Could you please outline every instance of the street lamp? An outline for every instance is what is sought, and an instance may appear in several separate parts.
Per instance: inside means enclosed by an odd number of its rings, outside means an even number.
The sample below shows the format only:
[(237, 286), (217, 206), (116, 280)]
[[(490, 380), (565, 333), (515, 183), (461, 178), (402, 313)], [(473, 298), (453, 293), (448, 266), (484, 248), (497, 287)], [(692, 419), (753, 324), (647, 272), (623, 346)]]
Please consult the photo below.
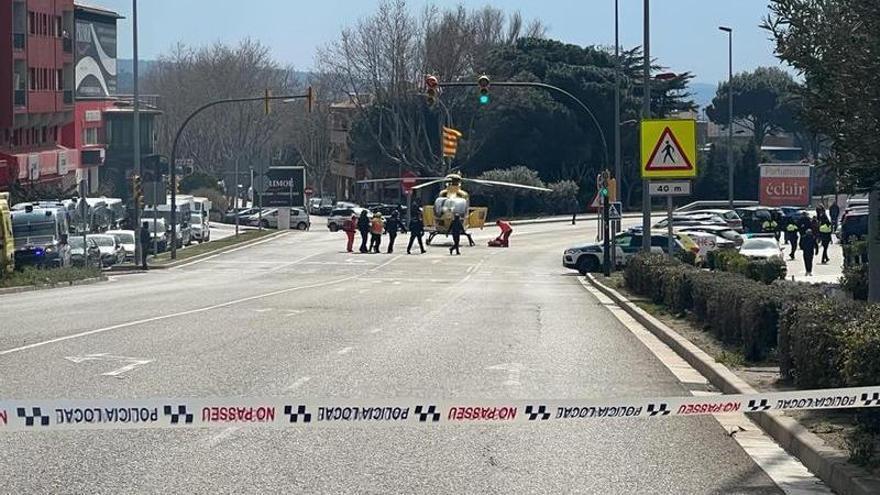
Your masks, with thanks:
[(617, 198), (622, 197), (622, 173), (621, 150), (621, 133), (620, 128), (622, 124), (620, 121), (620, 75), (621, 69), (620, 65), (619, 40), (619, 0), (615, 0), (615, 18), (614, 22), (615, 28), (615, 102), (614, 106), (615, 116), (615, 125), (614, 138), (615, 154), (614, 175), (617, 185)]
[(727, 152), (728, 172), (728, 200), (730, 209), (734, 209), (734, 174), (733, 151), (733, 127), (734, 123), (733, 110), (733, 94), (732, 79), (733, 75), (732, 56), (732, 28), (725, 26), (719, 26), (719, 30), (727, 33), (729, 44), (729, 66), (728, 89), (728, 146)]
[[(643, 121), (651, 118), (651, 102), (650, 89), (651, 69), (650, 46), (650, 0), (643, 0), (643, 98), (642, 119)], [(651, 198), (649, 188), (649, 181), (643, 178), (642, 189), (642, 227), (643, 237), (642, 250), (649, 253), (651, 249)]]

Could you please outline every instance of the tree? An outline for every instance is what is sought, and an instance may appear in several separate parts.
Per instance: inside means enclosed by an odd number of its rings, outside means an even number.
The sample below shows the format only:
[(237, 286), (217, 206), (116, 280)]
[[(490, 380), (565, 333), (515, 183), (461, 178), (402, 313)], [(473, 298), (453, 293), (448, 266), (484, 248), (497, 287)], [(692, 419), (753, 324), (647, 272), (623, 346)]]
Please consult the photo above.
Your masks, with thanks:
[[(164, 114), (157, 121), (159, 147), (164, 155), (169, 155), (174, 136), (183, 120), (200, 105), (223, 98), (260, 96), (268, 88), (275, 96), (292, 92), (293, 86), (290, 68), (282, 67), (272, 59), (269, 48), (256, 41), (245, 39), (234, 48), (220, 43), (195, 50), (179, 44), (159, 59), (145, 78), (144, 90), (161, 95), (160, 108)], [(196, 170), (228, 179), (237, 162), (241, 176), (232, 183), (238, 183), (248, 172), (248, 167), (256, 165), (254, 161), (265, 154), (282, 122), (292, 111), (287, 105), (273, 104), (271, 114), (265, 115), (261, 102), (222, 105), (205, 111), (190, 122), (180, 141), (178, 156), (193, 158)]]
[[(740, 125), (752, 132), (755, 146), (759, 148), (763, 145), (766, 136), (782, 130), (795, 130), (799, 101), (799, 87), (790, 74), (776, 67), (760, 67), (752, 72), (743, 72), (735, 75), (732, 80), (734, 103), (734, 123)], [(711, 104), (706, 110), (708, 117), (718, 125), (728, 125), (730, 121), (729, 110), (729, 102), (730, 86), (725, 82), (719, 85), (716, 95)]]
[[(804, 114), (811, 131), (830, 138), (831, 153), (826, 159), (843, 185), (851, 190), (871, 190), (871, 228), (869, 232), (869, 260), (880, 260), (880, 238), (878, 213), (880, 207), (880, 82), (880, 4), (876, 0), (771, 0), (769, 14), (764, 24), (775, 40), (777, 55), (800, 72), (805, 79)], [(869, 265), (869, 300), (880, 301), (880, 264), (875, 261)]]
[[(507, 182), (540, 187), (544, 187), (544, 183), (540, 178), (537, 171), (528, 168), (524, 166), (516, 166), (506, 169), (495, 169), (487, 171), (480, 175), (478, 179)], [(514, 215), (515, 211), (516, 198), (534, 197), (535, 193), (529, 190), (516, 188), (510, 188), (501, 186), (483, 187), (481, 195), (490, 198), (495, 205), (501, 204), (505, 205), (506, 216), (510, 217)]]

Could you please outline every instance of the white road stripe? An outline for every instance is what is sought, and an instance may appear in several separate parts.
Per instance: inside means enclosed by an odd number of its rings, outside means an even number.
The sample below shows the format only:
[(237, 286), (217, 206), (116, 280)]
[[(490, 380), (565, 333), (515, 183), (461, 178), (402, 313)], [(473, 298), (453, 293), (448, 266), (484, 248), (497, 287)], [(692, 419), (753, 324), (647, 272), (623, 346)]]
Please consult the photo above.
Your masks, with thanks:
[(350, 353), (353, 349), (354, 348), (349, 346), (337, 351), (337, 354), (342, 355), (344, 355)]
[(135, 326), (209, 311), (287, 293), (308, 289), (330, 286), (356, 279), (366, 274), (385, 267), (401, 257), (397, 256), (384, 263), (359, 274), (349, 276), (334, 280), (301, 286), (287, 288), (225, 302), (209, 306), (127, 322), (77, 333), (0, 351), (0, 356), (11, 354), (51, 344)]
[(292, 391), (300, 387), (305, 384), (311, 380), (311, 376), (304, 376), (300, 378), (284, 389), (287, 391)]
[(283, 238), (291, 233), (283, 233), (272, 237), (238, 247), (199, 259), (170, 268), (170, 270), (175, 270), (186, 267), (213, 259), (223, 255), (233, 253), (245, 249), (256, 246), (278, 239)]

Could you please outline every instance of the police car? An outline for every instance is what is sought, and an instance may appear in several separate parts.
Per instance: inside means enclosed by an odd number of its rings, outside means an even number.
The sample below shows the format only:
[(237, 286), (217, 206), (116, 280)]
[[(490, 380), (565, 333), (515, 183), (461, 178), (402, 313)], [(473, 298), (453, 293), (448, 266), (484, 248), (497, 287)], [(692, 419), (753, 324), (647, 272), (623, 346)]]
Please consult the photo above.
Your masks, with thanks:
[[(563, 264), (565, 268), (576, 270), (583, 275), (587, 273), (600, 271), (603, 262), (604, 252), (602, 243), (598, 242), (570, 248), (565, 250), (563, 256)], [(625, 266), (631, 258), (641, 252), (643, 236), (640, 228), (633, 228), (616, 236), (616, 262), (618, 267)], [(683, 250), (688, 250), (697, 254), (700, 249), (685, 233), (674, 234), (673, 253)], [(666, 253), (668, 249), (668, 236), (666, 232), (651, 235), (651, 253)]]

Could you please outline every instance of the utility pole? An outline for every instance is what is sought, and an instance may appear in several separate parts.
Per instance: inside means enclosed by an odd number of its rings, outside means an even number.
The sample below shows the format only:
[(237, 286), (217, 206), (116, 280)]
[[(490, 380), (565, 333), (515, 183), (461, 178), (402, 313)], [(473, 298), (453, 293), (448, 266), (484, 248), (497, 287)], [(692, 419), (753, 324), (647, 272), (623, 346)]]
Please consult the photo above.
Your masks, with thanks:
[(730, 209), (734, 209), (734, 164), (733, 153), (734, 117), (733, 115), (734, 101), (732, 81), (733, 74), (732, 51), (732, 28), (724, 26), (719, 26), (719, 29), (727, 33), (729, 42), (729, 66), (728, 89), (728, 114), (729, 118), (728, 127), (728, 142), (727, 153), (728, 175), (728, 200)]
[[(619, 39), (619, 0), (615, 0), (615, 94), (614, 143), (615, 149), (614, 153), (615, 157), (614, 167), (615, 189), (615, 201), (622, 201), (622, 183), (621, 136), (620, 107), (620, 75), (621, 69), (619, 48), (620, 44)], [(616, 253), (617, 242), (615, 232), (612, 232), (612, 262), (615, 267), (617, 266)]]
[[(133, 163), (136, 176), (143, 177), (141, 162), (140, 129), (139, 79), (138, 29), (137, 0), (132, 0), (133, 49), (133, 154)], [(140, 236), (136, 234), (135, 239), (135, 259), (139, 260), (143, 249), (147, 249), (147, 246), (141, 245)], [(134, 230), (137, 231), (140, 227), (140, 216), (139, 205), (134, 200)]]
[[(650, 91), (651, 69), (650, 46), (650, 0), (643, 0), (644, 10), (644, 36), (643, 45), (644, 49), (643, 72), (643, 99), (642, 120), (651, 119), (651, 100)], [(642, 204), (643, 216), (642, 221), (643, 227), (642, 232), (643, 240), (642, 249), (646, 252), (650, 252), (651, 246), (651, 198), (649, 188), (649, 180), (643, 179), (642, 188)], [(641, 158), (645, 161), (645, 156)]]

